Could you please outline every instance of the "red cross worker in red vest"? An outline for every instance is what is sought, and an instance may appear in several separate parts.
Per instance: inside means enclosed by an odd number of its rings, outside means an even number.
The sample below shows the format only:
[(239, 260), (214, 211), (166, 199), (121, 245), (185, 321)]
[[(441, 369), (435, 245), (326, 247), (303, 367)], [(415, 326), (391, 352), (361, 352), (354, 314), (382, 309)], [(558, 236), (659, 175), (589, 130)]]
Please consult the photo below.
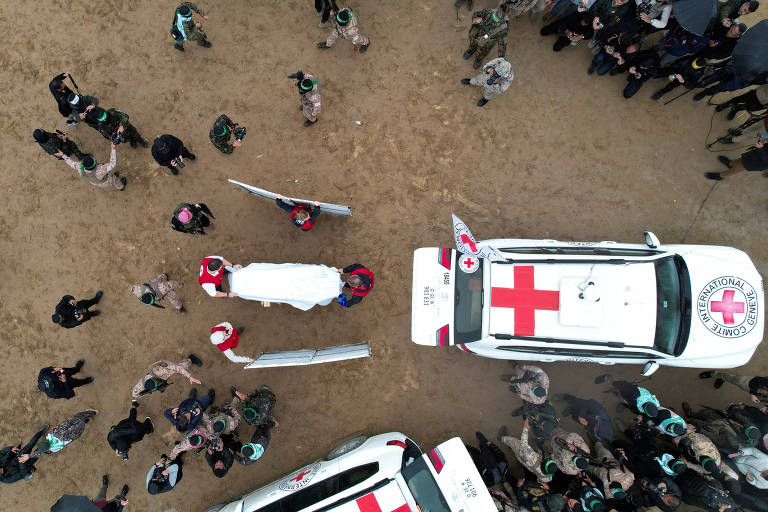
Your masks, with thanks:
[(213, 297), (234, 297), (238, 295), (234, 292), (222, 292), (221, 285), (224, 276), (227, 271), (242, 269), (242, 265), (234, 265), (222, 257), (218, 256), (208, 256), (203, 259), (199, 271), (199, 283), (208, 294)]
[(284, 196), (278, 195), (276, 198), (276, 204), (282, 209), (288, 212), (294, 225), (304, 231), (308, 231), (313, 228), (316, 220), (320, 213), (320, 203), (316, 201), (311, 205), (301, 204), (290, 204), (284, 201)]
[(210, 340), (230, 360), (237, 363), (249, 363), (255, 360), (249, 357), (237, 356), (232, 349), (237, 347), (239, 343), (239, 331), (241, 334), (244, 330), (243, 328), (237, 329), (229, 322), (225, 322), (215, 325), (211, 330)]
[(348, 299), (343, 290), (338, 299), (338, 303), (344, 307), (350, 307), (358, 303), (372, 290), (374, 283), (374, 275), (369, 269), (358, 263), (337, 270), (341, 274), (349, 274), (343, 287), (351, 291), (352, 297)]

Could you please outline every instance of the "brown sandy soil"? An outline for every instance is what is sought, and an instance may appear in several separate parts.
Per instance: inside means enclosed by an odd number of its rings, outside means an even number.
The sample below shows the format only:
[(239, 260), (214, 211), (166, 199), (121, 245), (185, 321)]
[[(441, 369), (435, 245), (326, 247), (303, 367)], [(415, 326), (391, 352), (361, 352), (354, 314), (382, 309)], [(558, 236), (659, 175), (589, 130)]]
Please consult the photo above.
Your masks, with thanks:
[[(324, 53), (313, 47), (326, 36), (309, 1), (265, 2), (200, 2), (212, 18), (204, 26), (214, 47), (207, 50), (188, 43), (186, 53), (174, 52), (168, 30), (174, 3), (143, 0), (60, 0), (53, 2), (8, 1), (0, 4), (5, 39), (0, 50), (2, 189), (3, 214), (0, 218), (0, 322), (4, 347), (0, 439), (6, 445), (26, 439), (43, 420), (54, 424), (89, 406), (101, 411), (82, 437), (60, 453), (40, 460), (34, 479), (2, 488), (0, 510), (45, 511), (63, 493), (94, 495), (103, 472), (112, 475), (112, 493), (124, 482), (131, 484), (129, 511), (196, 511), (244, 493), (325, 454), (340, 441), (359, 432), (404, 431), (427, 449), (456, 434), (471, 442), (476, 429), (493, 436), (501, 423), (520, 428), (507, 412), (518, 405), (498, 379), (509, 363), (414, 345), (409, 341), (411, 261), (416, 246), (452, 245), (450, 212), (463, 217), (479, 239), (498, 237), (636, 241), (650, 228), (666, 243), (694, 243), (733, 245), (747, 251), (765, 276), (768, 271), (768, 252), (765, 248), (767, 181), (755, 172), (718, 183), (694, 225), (690, 225), (713, 184), (701, 175), (719, 164), (702, 146), (713, 109), (684, 98), (666, 107), (648, 98), (663, 82), (650, 83), (630, 102), (620, 97), (625, 77), (589, 77), (585, 72), (590, 56), (584, 46), (557, 54), (526, 18), (514, 21), (508, 54), (517, 78), (507, 93), (480, 110), (475, 105), (481, 89), (461, 86), (458, 79), (472, 75), (471, 64), (462, 60), (470, 16), (462, 9), (459, 24), (450, 2), (355, 2), (362, 32), (373, 40), (367, 55), (355, 55), (346, 40)], [(245, 390), (267, 383), (277, 392), (280, 425), (264, 458), (253, 468), (234, 467), (224, 480), (215, 479), (202, 459), (187, 458), (184, 480), (171, 494), (148, 496), (143, 483), (149, 467), (176, 437), (161, 412), (186, 396), (189, 385), (177, 378), (168, 392), (144, 399), (139, 413), (153, 416), (158, 432), (133, 448), (127, 463), (112, 454), (105, 440), (109, 427), (128, 413), (130, 390), (148, 363), (161, 358), (180, 359), (192, 350), (206, 363), (193, 373), (226, 398), (230, 384)], [(130, 180), (125, 192), (93, 188), (33, 143), (30, 132), (37, 127), (66, 129), (46, 86), (53, 75), (70, 70), (85, 93), (98, 96), (104, 106), (124, 109), (146, 139), (173, 132), (199, 156), (175, 177), (152, 161), (149, 150), (118, 146), (118, 171)], [(350, 312), (335, 305), (304, 312), (280, 304), (267, 309), (254, 302), (209, 298), (195, 282), (201, 257), (218, 253), (235, 262), (364, 263), (376, 272), (376, 290)], [(373, 359), (312, 367), (242, 371), (208, 342), (209, 327), (225, 319), (246, 327), (239, 353), (318, 347), (371, 340)], [(310, 234), (292, 228), (280, 209), (225, 182), (228, 177), (289, 195), (353, 205), (353, 218), (323, 216)], [(682, 398), (720, 407), (741, 396), (729, 388), (714, 392), (691, 371), (664, 368), (649, 383), (665, 404), (678, 407)], [(36, 371), (50, 364), (72, 365), (80, 356), (87, 360), (83, 373), (97, 379), (71, 399), (52, 401), (36, 391)], [(128, 288), (164, 271), (182, 282), (186, 316), (141, 306)], [(64, 293), (87, 297), (103, 288), (102, 317), (66, 331), (49, 322), (53, 307)], [(203, 238), (170, 231), (169, 215), (179, 201), (205, 201), (216, 214), (215, 229)], [(285, 76), (299, 68), (318, 76), (325, 100), (319, 124), (303, 129), (296, 90)], [(568, 390), (613, 401), (591, 382), (602, 366), (549, 364), (555, 393)], [(222, 111), (249, 128), (243, 147), (230, 156), (220, 154), (207, 141), (210, 124)], [(83, 124), (68, 130), (81, 147), (105, 161), (109, 145), (98, 133)], [(767, 374), (768, 352), (762, 347), (742, 374)], [(636, 377), (639, 367), (614, 367), (617, 376)], [(715, 119), (715, 134), (726, 128), (723, 114)]]

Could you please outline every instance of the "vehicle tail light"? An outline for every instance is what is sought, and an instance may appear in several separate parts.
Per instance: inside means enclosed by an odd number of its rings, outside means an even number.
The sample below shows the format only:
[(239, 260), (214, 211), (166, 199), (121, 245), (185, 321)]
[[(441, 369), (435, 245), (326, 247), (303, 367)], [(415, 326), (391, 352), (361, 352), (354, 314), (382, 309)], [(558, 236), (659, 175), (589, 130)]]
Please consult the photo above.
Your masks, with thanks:
[(450, 344), (449, 335), (449, 325), (445, 325), (436, 331), (436, 346), (447, 346)]
[(438, 474), (441, 472), (444, 466), (444, 459), (437, 448), (436, 448), (428, 452), (428, 457), (433, 466)]
[(386, 443), (386, 445), (391, 446), (398, 446), (405, 450), (407, 447), (406, 443), (402, 441), (398, 440), (391, 440)]
[(440, 248), (438, 256), (438, 262), (445, 268), (450, 270), (452, 261), (451, 258), (451, 249), (447, 248)]
[(468, 349), (465, 344), (458, 344), (458, 347), (462, 350), (469, 353), (475, 354), (472, 350)]

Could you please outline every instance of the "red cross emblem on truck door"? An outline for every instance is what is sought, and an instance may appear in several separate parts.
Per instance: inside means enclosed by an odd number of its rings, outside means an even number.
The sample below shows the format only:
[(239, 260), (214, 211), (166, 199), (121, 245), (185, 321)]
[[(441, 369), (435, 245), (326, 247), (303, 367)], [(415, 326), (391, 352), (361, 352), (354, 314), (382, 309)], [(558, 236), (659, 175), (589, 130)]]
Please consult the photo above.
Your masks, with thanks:
[(559, 311), (559, 291), (543, 290), (535, 290), (534, 285), (534, 266), (515, 266), (514, 271), (514, 288), (491, 287), (491, 307), (514, 308), (514, 336), (535, 336), (535, 310)]
[(734, 318), (734, 313), (745, 313), (745, 302), (734, 302), (733, 299), (735, 295), (735, 290), (724, 290), (721, 301), (710, 301), (710, 308), (713, 313), (718, 312), (722, 313), (723, 319), (723, 323), (727, 325), (731, 325), (735, 323)]

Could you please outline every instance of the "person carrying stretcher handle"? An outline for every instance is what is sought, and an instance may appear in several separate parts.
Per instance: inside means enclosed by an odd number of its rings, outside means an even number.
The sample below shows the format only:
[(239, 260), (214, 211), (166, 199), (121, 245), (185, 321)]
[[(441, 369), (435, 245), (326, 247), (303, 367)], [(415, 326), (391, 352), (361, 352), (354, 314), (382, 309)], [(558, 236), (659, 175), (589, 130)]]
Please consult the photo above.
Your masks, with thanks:
[(358, 263), (356, 263), (346, 267), (337, 269), (339, 274), (349, 274), (343, 288), (350, 288), (353, 297), (348, 299), (344, 292), (340, 293), (338, 297), (338, 302), (340, 306), (348, 308), (358, 303), (372, 290), (374, 282), (374, 275), (369, 269)]

